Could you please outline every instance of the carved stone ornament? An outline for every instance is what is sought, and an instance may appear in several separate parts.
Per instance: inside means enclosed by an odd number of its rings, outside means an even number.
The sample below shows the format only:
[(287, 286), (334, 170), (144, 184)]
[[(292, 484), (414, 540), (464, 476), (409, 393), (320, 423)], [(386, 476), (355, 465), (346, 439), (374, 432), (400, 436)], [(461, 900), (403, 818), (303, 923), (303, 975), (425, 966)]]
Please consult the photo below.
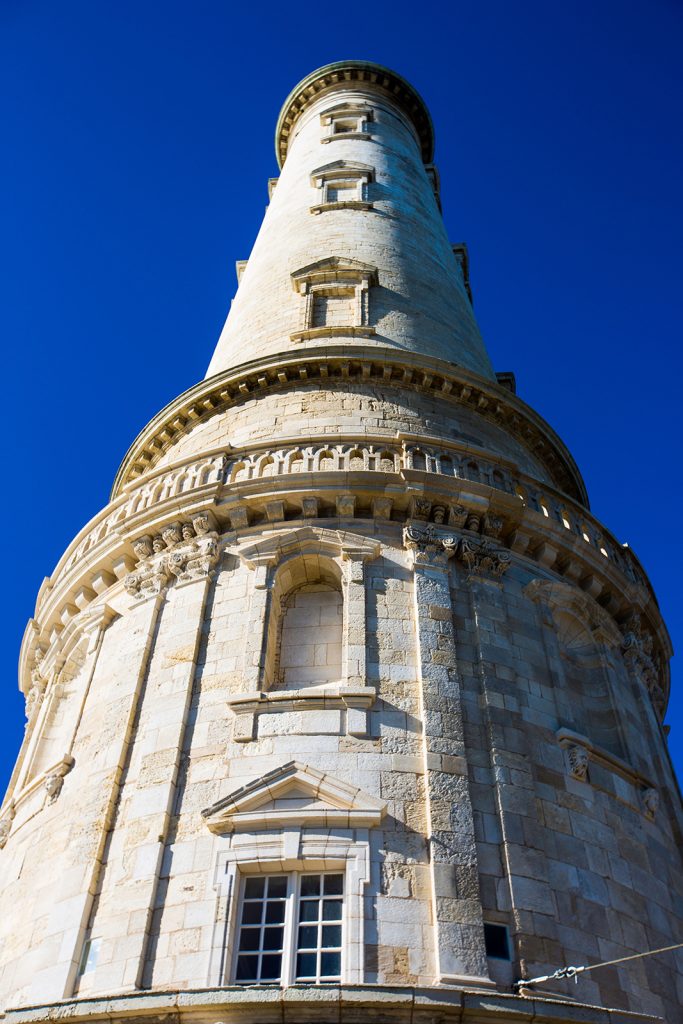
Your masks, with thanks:
[(657, 660), (653, 655), (654, 641), (652, 635), (643, 628), (641, 619), (638, 613), (634, 613), (620, 626), (623, 634), (622, 651), (626, 663), (642, 681), (646, 687), (655, 708), (660, 717), (664, 715), (666, 708), (666, 697), (659, 681), (659, 665)]
[(644, 790), (642, 796), (642, 800), (645, 816), (650, 820), (654, 820), (659, 809), (660, 799), (657, 789), (651, 787)]
[(196, 535), (199, 537), (206, 535), (211, 529), (211, 524), (209, 514), (205, 512), (196, 513), (192, 518), (192, 525), (194, 528)]
[(462, 537), (459, 548), (458, 556), (465, 565), (470, 573), (474, 575), (489, 575), (500, 579), (511, 566), (511, 558), (507, 551), (493, 546), (486, 539), (478, 540)]
[(162, 530), (162, 537), (167, 548), (172, 548), (183, 540), (181, 526), (177, 523), (173, 523)]
[(451, 506), (449, 514), (449, 525), (460, 528), (464, 527), (466, 521), (469, 513), (465, 507), (461, 505), (454, 506)]
[(139, 561), (152, 555), (154, 551), (152, 538), (148, 535), (137, 538), (132, 544), (133, 550)]
[(504, 525), (504, 521), (501, 517), (487, 513), (485, 521), (485, 533), (489, 536), (495, 539), (500, 538)]
[(169, 574), (164, 563), (165, 559), (159, 559), (157, 555), (153, 564), (146, 566), (139, 566), (136, 571), (127, 575), (124, 579), (124, 587), (129, 594), (136, 598), (155, 596), (161, 593), (169, 579)]
[(207, 577), (218, 560), (218, 545), (215, 536), (206, 535), (178, 548), (171, 552), (167, 559), (168, 570), (180, 581), (184, 582)]
[(12, 822), (16, 814), (13, 802), (11, 802), (8, 806), (2, 818), (0, 818), (0, 849), (3, 849), (7, 842), (11, 830)]
[(218, 546), (216, 533), (208, 531), (212, 521), (208, 513), (197, 513), (192, 518), (192, 522), (173, 523), (152, 539), (146, 536), (134, 542), (133, 547), (140, 560), (134, 571), (124, 578), (124, 587), (131, 596), (138, 599), (158, 595), (167, 585), (172, 576), (183, 582), (206, 577), (218, 560)]
[(35, 718), (44, 698), (47, 682), (40, 674), (38, 667), (35, 667), (31, 673), (31, 686), (25, 698), (25, 712), (28, 726)]
[(567, 748), (567, 754), (569, 765), (569, 770), (572, 777), (580, 781), (587, 781), (588, 768), (589, 762), (589, 754), (585, 747), (577, 744)]
[(57, 800), (61, 792), (64, 782), (64, 777), (71, 769), (74, 762), (72, 756), (66, 755), (61, 762), (52, 769), (46, 776), (43, 785), (48, 797), (47, 803), (52, 804)]
[(452, 535), (441, 536), (430, 526), (425, 527), (413, 525), (405, 526), (403, 533), (404, 545), (412, 552), (415, 565), (429, 566), (442, 569), (446, 569), (448, 561), (456, 552), (458, 541), (456, 537)]

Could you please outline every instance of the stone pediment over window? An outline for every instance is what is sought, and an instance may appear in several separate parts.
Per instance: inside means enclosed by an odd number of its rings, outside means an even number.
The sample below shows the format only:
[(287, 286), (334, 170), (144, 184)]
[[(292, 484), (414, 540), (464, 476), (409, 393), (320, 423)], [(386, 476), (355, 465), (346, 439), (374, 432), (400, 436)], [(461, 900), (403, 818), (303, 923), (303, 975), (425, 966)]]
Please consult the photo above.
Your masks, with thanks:
[(374, 179), (374, 169), (369, 165), (346, 160), (338, 160), (318, 168), (311, 174), (311, 183), (318, 191), (318, 202), (311, 208), (311, 212), (316, 214), (331, 210), (345, 209), (362, 210), (370, 210), (374, 206), (368, 199), (368, 186)]
[(367, 336), (373, 335), (376, 331), (370, 325), (369, 289), (377, 283), (377, 268), (359, 261), (342, 257), (332, 256), (306, 266), (292, 273), (293, 286), (302, 298), (302, 329), (291, 335), (292, 340), (299, 341), (314, 338), (338, 336), (344, 337)]
[(333, 776), (296, 761), (291, 761), (228, 795), (202, 812), (208, 828), (216, 834), (290, 827), (317, 827), (366, 828), (379, 825), (387, 809), (386, 803)]

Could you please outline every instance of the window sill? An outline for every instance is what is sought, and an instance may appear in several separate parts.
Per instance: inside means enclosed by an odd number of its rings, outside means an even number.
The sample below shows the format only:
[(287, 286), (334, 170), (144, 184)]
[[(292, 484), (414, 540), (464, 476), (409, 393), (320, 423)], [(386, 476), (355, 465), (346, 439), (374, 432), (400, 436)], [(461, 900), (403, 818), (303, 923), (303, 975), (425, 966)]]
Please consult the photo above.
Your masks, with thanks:
[(233, 738), (235, 742), (250, 742), (256, 737), (257, 715), (291, 712), (305, 712), (318, 710), (333, 711), (346, 711), (346, 734), (358, 737), (366, 737), (368, 733), (367, 711), (375, 702), (377, 694), (374, 687), (349, 687), (331, 684), (303, 688), (295, 690), (258, 691), (239, 694), (226, 701), (235, 716)]
[(312, 328), (292, 333), (290, 336), (291, 341), (299, 342), (311, 339), (321, 338), (344, 337), (370, 337), (375, 335), (376, 331), (374, 327), (364, 326), (349, 326), (347, 327), (324, 327)]
[(310, 207), (311, 214), (319, 214), (327, 211), (347, 209), (352, 210), (364, 210), (366, 211), (374, 209), (374, 203), (357, 200), (351, 201), (330, 202), (320, 204)]
[(351, 131), (349, 132), (341, 132), (335, 133), (325, 136), (321, 139), (321, 143), (328, 143), (332, 141), (343, 139), (349, 139), (364, 140), (368, 141), (372, 139), (371, 133), (359, 131)]

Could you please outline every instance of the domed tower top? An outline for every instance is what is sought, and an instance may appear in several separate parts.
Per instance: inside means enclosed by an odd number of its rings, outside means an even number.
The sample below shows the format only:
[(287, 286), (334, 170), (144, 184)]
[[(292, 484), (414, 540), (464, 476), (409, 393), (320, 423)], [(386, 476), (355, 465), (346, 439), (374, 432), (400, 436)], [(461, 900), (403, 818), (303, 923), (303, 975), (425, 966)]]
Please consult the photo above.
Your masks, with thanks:
[(495, 379), (473, 312), (464, 267), (464, 249), (450, 245), (440, 213), (437, 171), (431, 163), (435, 139), (428, 110), (417, 92), (396, 73), (364, 60), (329, 64), (306, 77), (285, 100), (276, 128), (276, 151), (282, 174), (271, 190), (271, 201), (249, 260), (243, 265), (238, 290), (206, 376), (211, 376), (255, 358), (315, 347), (350, 343), (430, 355)]

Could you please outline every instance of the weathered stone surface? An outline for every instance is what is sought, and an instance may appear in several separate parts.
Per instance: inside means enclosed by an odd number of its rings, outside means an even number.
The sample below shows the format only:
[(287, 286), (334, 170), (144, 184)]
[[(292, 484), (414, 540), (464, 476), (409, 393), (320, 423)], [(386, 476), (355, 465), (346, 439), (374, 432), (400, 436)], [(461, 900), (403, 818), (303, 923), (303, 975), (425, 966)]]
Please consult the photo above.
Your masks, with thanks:
[[(12, 1024), (49, 1019), (243, 1021), (588, 1021), (605, 1023), (680, 1018), (681, 975), (673, 956), (548, 983), (557, 1000), (510, 992), (514, 979), (552, 973), (563, 964), (612, 959), (678, 939), (683, 905), (680, 804), (664, 751), (660, 722), (666, 698), (668, 642), (650, 587), (637, 562), (589, 515), (578, 471), (552, 430), (494, 379), (470, 307), (461, 246), (454, 254), (446, 239), (424, 150), (430, 130), (410, 87), (356, 65), (300, 98), (279, 138), (288, 155), (207, 379), (160, 414), (130, 450), (109, 505), (71, 546), (41, 593), (20, 654), (28, 725), (12, 786), (0, 809), (0, 1004)], [(253, 988), (232, 984), (244, 876), (344, 873), (344, 964), (339, 984)], [(511, 961), (488, 957), (483, 924), (507, 927)], [(293, 904), (286, 923), (292, 965), (296, 930)]]

